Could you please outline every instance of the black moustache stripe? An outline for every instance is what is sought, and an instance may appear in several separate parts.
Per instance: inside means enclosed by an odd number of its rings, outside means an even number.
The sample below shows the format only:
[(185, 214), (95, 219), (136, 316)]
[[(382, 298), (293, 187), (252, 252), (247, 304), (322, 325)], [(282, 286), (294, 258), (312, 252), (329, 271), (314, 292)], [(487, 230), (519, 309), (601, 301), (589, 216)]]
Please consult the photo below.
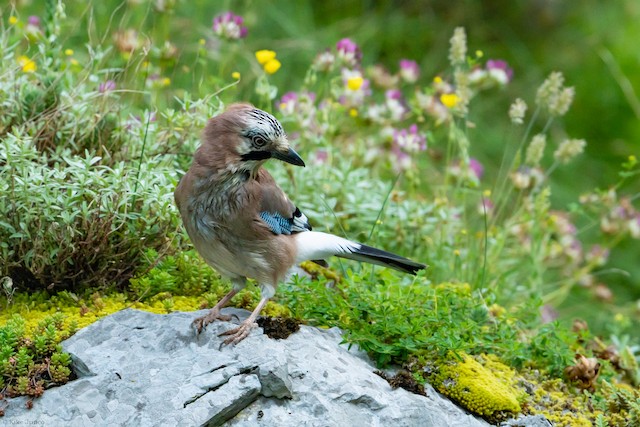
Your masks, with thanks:
[(254, 160), (263, 160), (271, 158), (271, 153), (267, 151), (252, 151), (250, 152), (242, 155), (241, 158), (243, 161)]

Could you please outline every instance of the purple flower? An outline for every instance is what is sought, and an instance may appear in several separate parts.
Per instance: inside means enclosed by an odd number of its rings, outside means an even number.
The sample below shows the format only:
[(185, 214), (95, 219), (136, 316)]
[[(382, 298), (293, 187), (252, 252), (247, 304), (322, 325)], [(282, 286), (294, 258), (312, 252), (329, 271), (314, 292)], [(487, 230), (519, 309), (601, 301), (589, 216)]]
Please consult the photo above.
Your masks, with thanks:
[(100, 84), (98, 90), (101, 93), (103, 93), (111, 91), (116, 89), (116, 85), (115, 81), (111, 80), (108, 80)]
[(476, 158), (469, 158), (468, 164), (461, 160), (455, 160), (448, 169), (450, 175), (465, 182), (468, 182), (477, 185), (484, 173), (484, 167)]
[(393, 144), (404, 152), (407, 153), (414, 153), (426, 150), (427, 146), (425, 137), (418, 132), (418, 128), (416, 124), (412, 124), (408, 129), (395, 130), (393, 136)]
[(242, 17), (229, 11), (216, 16), (213, 20), (213, 26), (212, 28), (215, 34), (223, 38), (230, 40), (235, 40), (246, 37), (248, 31), (246, 27), (243, 25), (244, 21)]
[[(401, 91), (397, 89), (390, 89), (385, 92), (386, 101), (384, 105), (380, 110), (379, 113), (381, 113), (385, 111), (388, 112), (388, 118), (394, 122), (402, 121), (409, 109), (404, 99)], [(376, 109), (372, 107), (371, 112), (375, 113)]]
[(39, 17), (34, 15), (30, 15), (32, 16), (29, 16), (27, 21), (28, 25), (40, 28), (41, 21)]
[(362, 54), (357, 44), (348, 38), (344, 38), (336, 43), (337, 57), (346, 65), (350, 67), (354, 67), (359, 65), (362, 57)]
[(281, 98), (276, 104), (281, 113), (286, 114), (284, 115), (289, 115), (293, 114), (296, 110), (298, 102), (299, 97), (296, 92), (291, 91), (284, 94)]
[(478, 179), (480, 179), (483, 175), (484, 171), (484, 167), (483, 166), (478, 160), (474, 158), (470, 158), (469, 161), (469, 168)]
[(281, 103), (295, 102), (298, 98), (298, 94), (295, 92), (291, 91), (284, 94), (281, 99), (280, 102)]
[(328, 153), (326, 150), (320, 149), (316, 151), (315, 156), (315, 163), (318, 164), (323, 164), (327, 162), (328, 158)]
[(511, 81), (513, 76), (513, 71), (508, 65), (506, 61), (497, 59), (498, 60), (493, 60), (489, 59), (486, 64), (486, 70), (494, 77), (501, 82), (507, 83)]
[(418, 79), (420, 74), (420, 70), (418, 65), (416, 61), (405, 59), (400, 60), (400, 69), (399, 74), (403, 80), (409, 83), (415, 83)]
[(339, 53), (355, 53), (359, 51), (357, 44), (350, 39), (348, 38), (344, 38), (342, 39), (336, 43), (336, 48)]
[(411, 155), (427, 149), (426, 137), (418, 132), (418, 127), (414, 124), (407, 129), (392, 129), (392, 138), (393, 136), (391, 151), (395, 158), (392, 164), (393, 168), (399, 172), (406, 170), (412, 165), (412, 159)]
[(385, 96), (387, 99), (400, 100), (402, 99), (402, 93), (400, 90), (396, 89), (390, 89), (385, 92)]
[(316, 97), (315, 92), (301, 92), (299, 93), (291, 91), (284, 94), (277, 103), (276, 105), (283, 114), (289, 115), (299, 110), (307, 110), (314, 105)]
[(478, 213), (482, 215), (486, 214), (485, 213), (489, 216), (493, 213), (494, 204), (489, 198), (485, 197), (483, 197), (480, 202), (478, 206)]

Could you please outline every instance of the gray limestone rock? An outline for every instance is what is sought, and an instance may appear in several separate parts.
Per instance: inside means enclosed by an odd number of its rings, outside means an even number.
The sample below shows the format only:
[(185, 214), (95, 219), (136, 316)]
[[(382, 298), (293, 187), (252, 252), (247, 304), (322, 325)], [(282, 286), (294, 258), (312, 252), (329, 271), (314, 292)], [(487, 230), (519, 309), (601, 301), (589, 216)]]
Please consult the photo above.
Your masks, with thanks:
[[(400, 389), (393, 390), (382, 378), (373, 373), (375, 368), (364, 354), (341, 344), (341, 332), (336, 329), (324, 330), (305, 326), (284, 340), (271, 340), (258, 328), (236, 346), (219, 347), (222, 339), (216, 335), (234, 326), (227, 322), (212, 323), (199, 337), (195, 335), (190, 323), (206, 311), (160, 315), (128, 309), (107, 317), (80, 331), (63, 343), (64, 350), (72, 354), (74, 369), (79, 378), (63, 386), (47, 390), (41, 398), (35, 400), (32, 410), (25, 409), (25, 398), (10, 399), (3, 422), (52, 426), (213, 426), (226, 424), (232, 426), (444, 426), (481, 427), (489, 424), (469, 414), (427, 387), (427, 398)], [(225, 314), (235, 314), (242, 320), (248, 313), (242, 310), (228, 309)]]
[(509, 420), (499, 425), (502, 427), (553, 427), (553, 424), (542, 415), (529, 415), (525, 416), (521, 416), (516, 419)]

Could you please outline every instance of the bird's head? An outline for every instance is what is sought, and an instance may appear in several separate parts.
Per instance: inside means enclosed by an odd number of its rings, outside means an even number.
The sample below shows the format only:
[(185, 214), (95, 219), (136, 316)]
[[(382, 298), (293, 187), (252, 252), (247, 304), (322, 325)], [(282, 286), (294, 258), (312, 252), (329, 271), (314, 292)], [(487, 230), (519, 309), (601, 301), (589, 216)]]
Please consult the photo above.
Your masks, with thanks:
[(203, 147), (206, 147), (207, 157), (223, 158), (227, 168), (231, 168), (235, 171), (242, 171), (255, 172), (267, 160), (271, 158), (278, 159), (297, 166), (306, 166), (301, 158), (291, 147), (282, 126), (277, 119), (267, 112), (255, 108), (248, 104), (233, 104), (223, 113), (210, 120), (205, 130)]

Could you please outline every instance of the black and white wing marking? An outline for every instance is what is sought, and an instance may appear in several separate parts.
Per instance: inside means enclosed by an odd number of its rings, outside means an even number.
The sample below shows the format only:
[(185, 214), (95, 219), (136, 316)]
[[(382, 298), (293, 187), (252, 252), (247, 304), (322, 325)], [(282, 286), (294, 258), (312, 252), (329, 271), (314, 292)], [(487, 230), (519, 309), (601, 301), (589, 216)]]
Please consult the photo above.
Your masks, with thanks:
[(291, 218), (287, 218), (278, 212), (272, 212), (264, 211), (259, 214), (261, 218), (269, 227), (272, 233), (278, 235), (283, 234), (288, 235), (311, 230), (312, 228), (308, 221), (307, 217), (297, 208), (296, 208)]

